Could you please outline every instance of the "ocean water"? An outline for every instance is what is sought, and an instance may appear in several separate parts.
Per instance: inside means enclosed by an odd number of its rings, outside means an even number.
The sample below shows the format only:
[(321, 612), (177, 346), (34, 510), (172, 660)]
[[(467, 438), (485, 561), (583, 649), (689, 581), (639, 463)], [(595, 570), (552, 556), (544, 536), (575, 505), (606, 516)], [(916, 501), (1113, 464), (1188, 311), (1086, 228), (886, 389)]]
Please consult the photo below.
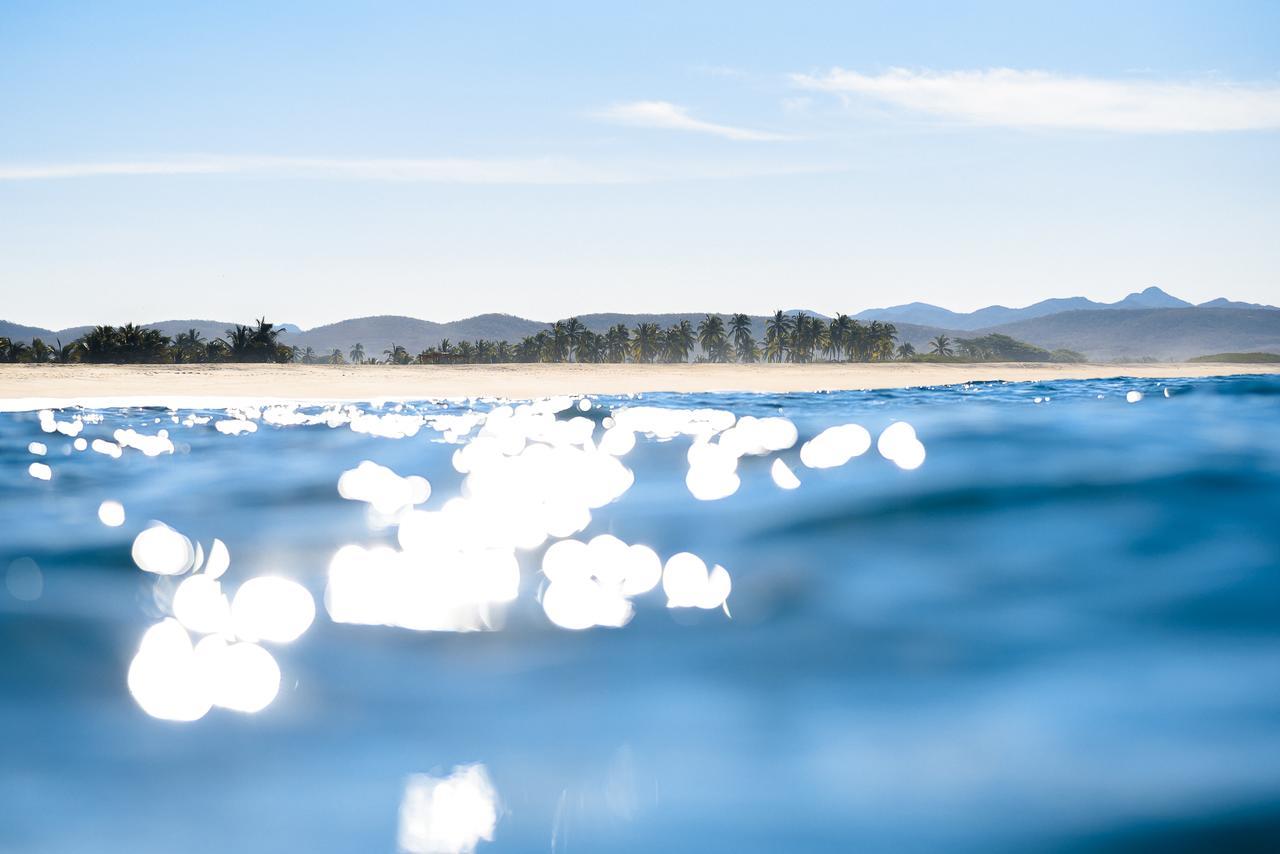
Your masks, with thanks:
[[(30, 852), (485, 851), (963, 851), (1280, 850), (1280, 377), (1191, 380), (1105, 380), (789, 395), (708, 394), (556, 401), (514, 411), (496, 400), (241, 411), (131, 408), (0, 413), (0, 851)], [(177, 589), (195, 574), (189, 552), (163, 576), (135, 564), (135, 538), (155, 521), (171, 543), (198, 543), (203, 565), (220, 539), (231, 561), (218, 583), (227, 594), (262, 574), (294, 579), (309, 591), (316, 618), (296, 641), (259, 641), (279, 669), (278, 690), (230, 681), (222, 702), (269, 703), (253, 713), (209, 705), (214, 689), (138, 658), (143, 634), (158, 624), (195, 643), (205, 634), (173, 622)], [(657, 582), (647, 552), (627, 550), (631, 575), (542, 560), (551, 542), (607, 535), (652, 549), (660, 562), (688, 551), (732, 586), (697, 571)], [(828, 427), (862, 424), (872, 446), (840, 466), (808, 468), (800, 448)], [(741, 416), (787, 420), (797, 428), (794, 446), (740, 455), (722, 429)], [(344, 490), (387, 506), (341, 497), (338, 478), (367, 460), (431, 484), (425, 502), (420, 481), (351, 476)], [(897, 465), (874, 442), (892, 422), (909, 422), (926, 455), (906, 441)], [(611, 423), (618, 453), (635, 426), (635, 447), (615, 457), (593, 449)], [(780, 458), (801, 483), (783, 490), (771, 474)], [(846, 430), (835, 448), (835, 459), (859, 449), (859, 432)], [(124, 524), (100, 522), (101, 502), (120, 502)], [(771, 425), (765, 444), (785, 444), (783, 421), (746, 422)], [(575, 630), (557, 625), (582, 619), (618, 624)], [(141, 549), (142, 563), (164, 564), (172, 554)], [(434, 560), (448, 569), (413, 587)]]

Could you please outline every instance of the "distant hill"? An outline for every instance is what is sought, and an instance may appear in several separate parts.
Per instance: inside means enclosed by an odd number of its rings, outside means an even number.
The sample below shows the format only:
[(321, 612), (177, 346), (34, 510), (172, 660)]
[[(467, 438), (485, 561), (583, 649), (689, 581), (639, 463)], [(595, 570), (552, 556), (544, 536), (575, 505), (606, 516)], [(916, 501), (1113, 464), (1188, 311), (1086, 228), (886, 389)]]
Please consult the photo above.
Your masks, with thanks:
[(1109, 308), (1124, 309), (1173, 308), (1193, 307), (1192, 303), (1170, 295), (1158, 287), (1153, 286), (1147, 288), (1140, 292), (1131, 293), (1116, 303), (1110, 304)]
[[(1197, 307), (1153, 287), (1112, 304), (1099, 303), (1080, 297), (1046, 300), (1019, 310), (994, 305), (965, 315), (920, 302), (858, 314), (861, 320), (886, 319), (896, 325), (900, 342), (910, 343), (923, 353), (934, 336), (976, 337), (996, 331), (1049, 350), (1073, 349), (1097, 360), (1152, 358), (1179, 359), (1218, 352), (1280, 351), (1280, 309), (1219, 298)], [(358, 341), (368, 357), (378, 357), (394, 343), (416, 353), (449, 339), (454, 342), (480, 339), (516, 341), (547, 328), (548, 322), (492, 313), (445, 323), (392, 315), (355, 318), (306, 330), (287, 324), (282, 341), (326, 354), (336, 348), (346, 355)], [(656, 323), (665, 328), (686, 319), (695, 326), (706, 315), (698, 312), (653, 314), (594, 313), (578, 316), (587, 328), (600, 333), (620, 322), (633, 329), (639, 323)], [(66, 344), (88, 331), (89, 326), (54, 330), (0, 321), (0, 336), (29, 342), (33, 336)], [(233, 322), (208, 320), (173, 320), (147, 324), (172, 337), (193, 327), (207, 340), (222, 337)], [(752, 316), (754, 338), (764, 339), (766, 316)]]
[(446, 337), (452, 341), (483, 339), (516, 341), (545, 328), (548, 324), (505, 314), (486, 314), (445, 324), (402, 316), (383, 315), (346, 320), (305, 331), (297, 335), (284, 335), (288, 343), (304, 347), (310, 346), (318, 353), (327, 353), (336, 348), (346, 355), (355, 343), (361, 343), (368, 357), (379, 356), (394, 343), (400, 345), (415, 354), (429, 347), (436, 346)]
[(1253, 352), (1245, 353), (1220, 353), (1194, 357), (1188, 360), (1192, 362), (1217, 363), (1234, 363), (1238, 364), (1261, 363), (1269, 364), (1280, 363), (1280, 353)]
[(51, 343), (58, 333), (52, 330), (0, 320), (0, 336), (12, 340), (30, 342), (33, 337), (39, 337)]
[(1179, 361), (1206, 353), (1225, 352), (1280, 351), (1280, 310), (1190, 307), (1188, 308), (1073, 311), (996, 326), (982, 332), (1000, 332), (1048, 349), (1068, 348), (1080, 351), (1095, 360), (1155, 358)]
[(1230, 300), (1225, 298), (1218, 298), (1200, 304), (1200, 307), (1235, 308), (1250, 308), (1259, 309), (1280, 310), (1275, 306), (1237, 301)]
[(193, 328), (207, 341), (212, 339), (225, 337), (227, 329), (236, 326), (233, 322), (206, 320), (190, 319), (186, 320), (173, 320), (147, 324), (144, 325), (155, 329), (172, 338)]
[(960, 330), (976, 330), (1027, 319), (1078, 310), (1171, 308), (1192, 307), (1191, 303), (1168, 294), (1157, 287), (1149, 287), (1143, 291), (1132, 293), (1114, 303), (1101, 303), (1082, 297), (1057, 298), (1044, 300), (1022, 308), (1012, 308), (996, 305), (965, 313), (956, 312), (926, 303), (916, 302), (886, 308), (865, 310), (854, 316), (862, 320), (876, 319), (893, 322), (906, 322), (944, 327)]

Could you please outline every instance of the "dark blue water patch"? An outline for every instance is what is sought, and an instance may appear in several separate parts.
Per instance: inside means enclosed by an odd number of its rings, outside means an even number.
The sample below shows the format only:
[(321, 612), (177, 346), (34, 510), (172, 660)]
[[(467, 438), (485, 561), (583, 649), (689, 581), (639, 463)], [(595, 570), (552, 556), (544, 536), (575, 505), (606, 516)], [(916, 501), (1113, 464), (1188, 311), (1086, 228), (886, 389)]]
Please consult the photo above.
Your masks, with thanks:
[[(159, 519), (207, 545), (217, 536), (232, 550), (227, 585), (272, 572), (302, 579), (321, 603), (329, 558), (342, 544), (394, 543), (394, 530), (372, 528), (362, 505), (337, 496), (337, 476), (366, 458), (433, 483), (426, 509), (438, 509), (463, 488), (448, 445), (433, 430), (393, 441), (326, 426), (269, 426), (239, 437), (173, 423), (168, 409), (102, 410), (81, 436), (108, 439), (116, 428), (170, 429), (176, 453), (150, 458), (128, 449), (119, 460), (72, 449), (70, 436), (42, 433), (34, 413), (0, 414), (0, 573), (18, 558), (33, 558), (43, 574), (40, 598), (26, 602), (0, 586), (0, 848), (27, 851), (392, 851), (405, 776), (484, 762), (504, 805), (490, 850), (990, 851), (1269, 850), (1280, 818), (1280, 379), (1263, 376), (1185, 380), (1116, 379), (812, 394), (657, 394), (592, 399), (597, 422), (623, 406), (704, 407), (794, 420), (804, 441), (831, 425), (857, 421), (876, 433), (897, 419), (911, 422), (928, 452), (921, 468), (905, 472), (872, 451), (834, 470), (805, 469), (795, 448), (779, 453), (803, 482), (793, 493), (779, 490), (768, 475), (773, 456), (740, 462), (741, 489), (723, 501), (698, 502), (684, 485), (689, 440), (643, 441), (624, 459), (637, 481), (619, 500), (595, 512), (584, 537), (607, 532), (667, 554), (688, 550), (732, 572), (729, 613), (666, 609), (661, 590), (636, 599), (637, 615), (625, 628), (568, 632), (550, 626), (537, 600), (541, 549), (521, 556), (521, 590), (500, 631), (460, 635), (334, 624), (323, 613), (299, 642), (273, 649), (284, 675), (277, 701), (255, 716), (216, 710), (193, 724), (150, 719), (131, 698), (124, 677), (143, 630), (164, 614), (164, 585), (133, 568), (129, 545), (147, 520)], [(26, 476), (31, 440), (48, 443), (51, 482)], [(121, 529), (98, 524), (97, 505), (119, 499), (129, 514)], [(405, 412), (462, 414), (469, 403), (419, 402)]]

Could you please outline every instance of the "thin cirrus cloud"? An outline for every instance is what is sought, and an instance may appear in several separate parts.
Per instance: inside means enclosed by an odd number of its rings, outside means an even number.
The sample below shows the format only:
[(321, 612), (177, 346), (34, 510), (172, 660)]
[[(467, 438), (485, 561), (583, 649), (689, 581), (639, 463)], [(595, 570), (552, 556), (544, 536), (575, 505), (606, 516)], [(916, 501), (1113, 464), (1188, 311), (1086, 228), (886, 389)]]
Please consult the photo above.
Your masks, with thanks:
[(596, 113), (596, 117), (603, 120), (632, 126), (683, 131), (706, 134), (737, 141), (785, 141), (795, 139), (792, 136), (736, 126), (705, 121), (693, 117), (686, 108), (667, 101), (638, 101), (613, 105)]
[(293, 157), (269, 156), (201, 156), (130, 160), (24, 164), (0, 164), (0, 180), (10, 181), (124, 176), (253, 175), (272, 177), (333, 178), (405, 182), (484, 184), (534, 184), (623, 183), (638, 180), (637, 174), (558, 159), (492, 159), (437, 158), (417, 159)]
[(808, 163), (799, 164), (744, 162), (650, 162), (598, 164), (560, 158), (510, 159), (427, 159), (331, 158), (264, 156), (211, 156), (26, 164), (0, 164), (0, 181), (29, 181), (117, 177), (239, 175), (264, 178), (326, 179), (444, 184), (519, 185), (611, 185), (764, 177), (837, 171), (842, 167)]
[(1280, 128), (1280, 85), (1232, 83), (1212, 80), (1191, 82), (1117, 79), (1061, 75), (1039, 70), (996, 69), (937, 72), (894, 68), (879, 74), (866, 74), (834, 67), (824, 74), (792, 74), (792, 82), (801, 88), (835, 93), (847, 99), (862, 98), (910, 111), (972, 124), (1026, 128), (1060, 128), (1136, 133), (1245, 131)]

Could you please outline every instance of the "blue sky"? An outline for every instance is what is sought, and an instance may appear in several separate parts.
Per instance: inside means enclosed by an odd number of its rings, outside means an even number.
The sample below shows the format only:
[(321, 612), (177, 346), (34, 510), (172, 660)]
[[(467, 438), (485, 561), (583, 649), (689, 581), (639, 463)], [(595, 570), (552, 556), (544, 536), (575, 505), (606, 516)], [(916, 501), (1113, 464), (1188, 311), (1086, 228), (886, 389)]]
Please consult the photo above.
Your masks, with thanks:
[(844, 312), (919, 299), (961, 309), (1078, 294), (1110, 300), (1155, 283), (1188, 299), (1280, 300), (1280, 3), (715, 3), (576, 4), (380, 3), (5, 3), (0, 8), (0, 318), (48, 326), (192, 317), (237, 320), (262, 315), (308, 326), (352, 316), (392, 313), (444, 320), (497, 310), (543, 319), (594, 311), (769, 311), (780, 306)]

